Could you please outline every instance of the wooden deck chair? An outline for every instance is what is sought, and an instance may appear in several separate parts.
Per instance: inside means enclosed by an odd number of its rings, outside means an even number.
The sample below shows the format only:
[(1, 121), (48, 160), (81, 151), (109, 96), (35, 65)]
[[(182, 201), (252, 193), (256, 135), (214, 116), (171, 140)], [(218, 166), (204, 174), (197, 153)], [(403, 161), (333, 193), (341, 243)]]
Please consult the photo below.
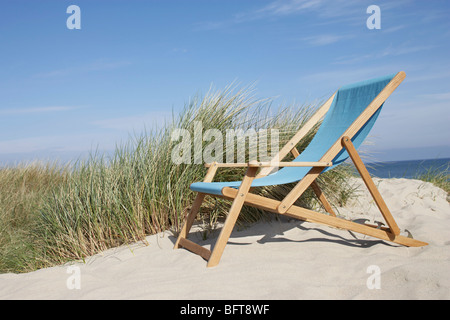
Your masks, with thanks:
[[(176, 242), (174, 248), (182, 247), (199, 255), (208, 261), (207, 266), (212, 267), (218, 264), (242, 207), (246, 205), (298, 219), (344, 229), (406, 246), (423, 246), (428, 244), (399, 234), (400, 230), (370, 176), (356, 150), (366, 137), (376, 120), (385, 101), (406, 77), (404, 71), (399, 73), (353, 84), (342, 87), (330, 97), (292, 139), (283, 147), (275, 158), (280, 162), (222, 163), (207, 164), (208, 170), (203, 182), (193, 183), (190, 187), (197, 195)], [(383, 216), (387, 226), (363, 224), (336, 217), (331, 207), (315, 181), (319, 175), (345, 161), (349, 156), (352, 160)], [(231, 208), (212, 251), (187, 239), (189, 231), (206, 195), (232, 200)], [(264, 197), (250, 192), (250, 188), (287, 184), (295, 182), (296, 184), (283, 200), (279, 201)], [(324, 206), (328, 214), (317, 212), (294, 205), (296, 201), (308, 187), (312, 188)], [(212, 182), (216, 171), (219, 167), (247, 167), (246, 173), (242, 181), (224, 182)], [(300, 155), (295, 146), (322, 117), (325, 117), (313, 139)], [(290, 152), (296, 157), (291, 163), (280, 161)], [(271, 173), (274, 167), (281, 167), (278, 171)]]

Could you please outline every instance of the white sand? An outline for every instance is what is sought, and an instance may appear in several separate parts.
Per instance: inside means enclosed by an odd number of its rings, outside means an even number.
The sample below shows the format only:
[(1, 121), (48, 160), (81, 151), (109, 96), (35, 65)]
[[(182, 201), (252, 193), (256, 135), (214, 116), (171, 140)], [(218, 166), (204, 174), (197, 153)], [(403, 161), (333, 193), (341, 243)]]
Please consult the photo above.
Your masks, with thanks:
[[(76, 277), (67, 266), (49, 268), (26, 274), (0, 274), (0, 299), (450, 299), (450, 207), (444, 191), (430, 184), (415, 180), (401, 179), (375, 180), (383, 196), (401, 229), (408, 229), (415, 238), (430, 243), (424, 248), (408, 248), (356, 234), (357, 240), (349, 232), (316, 224), (284, 219), (267, 223), (259, 223), (241, 231), (235, 230), (232, 235), (219, 265), (213, 268), (206, 268), (206, 263), (202, 258), (183, 249), (173, 250), (174, 236), (170, 233), (160, 234), (148, 237), (149, 246), (137, 245), (113, 249), (88, 259), (85, 263), (78, 263), (80, 289), (68, 289), (67, 281)], [(383, 220), (367, 191), (363, 190), (357, 204), (339, 209), (339, 214), (352, 218), (363, 218)], [(371, 265), (380, 271), (379, 288), (373, 288), (375, 274), (366, 272)], [(211, 243), (215, 238), (202, 242), (193, 235), (191, 239), (204, 244)], [(372, 289), (367, 286), (368, 279)]]

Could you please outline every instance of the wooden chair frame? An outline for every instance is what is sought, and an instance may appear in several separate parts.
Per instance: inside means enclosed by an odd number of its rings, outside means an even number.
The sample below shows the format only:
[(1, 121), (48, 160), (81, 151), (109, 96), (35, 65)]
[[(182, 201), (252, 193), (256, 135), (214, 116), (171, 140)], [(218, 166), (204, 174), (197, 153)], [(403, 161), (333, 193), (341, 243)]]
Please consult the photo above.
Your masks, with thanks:
[[(199, 255), (208, 261), (207, 266), (211, 267), (216, 266), (219, 262), (243, 205), (247, 205), (271, 212), (310, 222), (318, 223), (359, 233), (380, 239), (390, 241), (401, 245), (415, 247), (428, 245), (427, 243), (400, 235), (400, 230), (387, 206), (376, 187), (366, 168), (353, 145), (351, 139), (358, 131), (379, 108), (405, 78), (404, 72), (399, 72), (323, 156), (318, 162), (259, 162), (226, 164), (222, 163), (207, 164), (208, 170), (203, 182), (212, 182), (218, 168), (225, 167), (248, 167), (239, 189), (228, 187), (222, 188), (222, 196), (210, 195), (232, 200), (231, 208), (212, 251), (205, 248), (187, 239), (188, 234), (204, 199), (207, 194), (199, 192), (196, 197), (176, 242), (174, 248), (182, 247)], [(315, 180), (326, 167), (332, 166), (332, 161), (343, 148), (346, 150), (372, 196), (387, 224), (387, 227), (381, 227), (377, 225), (361, 224), (337, 217)], [(284, 167), (287, 166), (305, 166), (312, 167), (309, 171), (293, 188), (282, 201), (274, 200), (251, 193), (250, 189), (253, 179), (267, 175), (276, 167)], [(323, 117), (329, 109), (334, 98), (334, 93), (318, 110), (302, 128), (279, 152), (274, 158), (282, 160), (289, 152), (298, 157), (298, 152), (295, 146)], [(299, 198), (308, 187), (311, 187), (328, 214), (317, 212), (294, 205), (295, 201)], [(258, 176), (256, 172), (261, 169)]]

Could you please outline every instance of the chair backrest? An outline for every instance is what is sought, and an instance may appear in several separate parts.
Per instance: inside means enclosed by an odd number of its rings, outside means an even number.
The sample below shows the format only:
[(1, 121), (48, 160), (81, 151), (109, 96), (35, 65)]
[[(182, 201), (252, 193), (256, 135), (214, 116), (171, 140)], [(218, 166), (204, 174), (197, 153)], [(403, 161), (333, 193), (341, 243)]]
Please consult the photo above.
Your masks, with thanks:
[[(305, 150), (297, 157), (292, 161), (307, 162), (319, 161), (330, 148), (346, 131), (369, 105), (391, 81), (397, 74), (393, 74), (387, 76), (381, 77), (352, 84), (341, 87), (336, 93), (333, 101), (322, 123), (314, 137)], [(286, 167), (266, 177), (276, 183), (273, 184), (299, 181), (311, 169), (303, 167)], [(375, 122), (383, 106), (382, 104), (369, 119), (364, 123), (356, 134), (351, 138), (356, 149), (360, 146), (369, 133)], [(344, 162), (349, 156), (343, 147), (332, 160), (333, 166), (325, 169), (324, 171), (328, 170)]]
[[(346, 130), (358, 117), (395, 76), (395, 74), (386, 76), (381, 77), (344, 86), (338, 90), (330, 107), (321, 125), (313, 139), (308, 146), (294, 161), (318, 161), (334, 142), (339, 139)], [(366, 138), (374, 124), (382, 108), (383, 104), (352, 138), (355, 148), (358, 148)], [(342, 163), (349, 157), (347, 153), (343, 148), (332, 161), (334, 165), (326, 170), (328, 170)]]

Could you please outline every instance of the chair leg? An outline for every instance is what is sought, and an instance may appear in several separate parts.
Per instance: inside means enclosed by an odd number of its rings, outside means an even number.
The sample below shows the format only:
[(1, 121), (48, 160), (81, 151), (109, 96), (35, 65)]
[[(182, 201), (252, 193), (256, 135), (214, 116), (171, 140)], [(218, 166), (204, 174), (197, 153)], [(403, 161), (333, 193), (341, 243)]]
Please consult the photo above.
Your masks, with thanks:
[(398, 235), (400, 234), (400, 230), (391, 213), (383, 199), (380, 193), (376, 187), (367, 169), (358, 154), (350, 138), (346, 136), (342, 138), (342, 143), (345, 148), (363, 180), (383, 216), (393, 234)]
[(312, 181), (311, 186), (318, 199), (319, 199), (326, 211), (332, 216), (336, 217), (336, 215), (327, 199), (326, 198), (324, 194), (318, 185), (316, 181)]
[(194, 201), (191, 209), (188, 215), (176, 242), (174, 246), (174, 250), (180, 247), (179, 243), (181, 238), (187, 238), (188, 235), (196, 216), (198, 212), (205, 197), (205, 194), (201, 193), (198, 193)]
[[(187, 217), (184, 225), (174, 246), (174, 250), (180, 247), (179, 243), (181, 238), (185, 238), (186, 239), (189, 232), (191, 228), (197, 214), (206, 195), (207, 194), (198, 193), (196, 198), (193, 203), (191, 210)], [(209, 168), (203, 182), (211, 182), (213, 179), (218, 168), (216, 162), (213, 162), (211, 167)]]
[(213, 267), (217, 265), (220, 260), (228, 240), (230, 236), (240, 212), (245, 201), (246, 196), (250, 189), (251, 184), (256, 174), (258, 167), (249, 167), (245, 176), (239, 188), (237, 197), (234, 199), (224, 225), (216, 242), (213, 249), (209, 260), (208, 261), (207, 267)]

